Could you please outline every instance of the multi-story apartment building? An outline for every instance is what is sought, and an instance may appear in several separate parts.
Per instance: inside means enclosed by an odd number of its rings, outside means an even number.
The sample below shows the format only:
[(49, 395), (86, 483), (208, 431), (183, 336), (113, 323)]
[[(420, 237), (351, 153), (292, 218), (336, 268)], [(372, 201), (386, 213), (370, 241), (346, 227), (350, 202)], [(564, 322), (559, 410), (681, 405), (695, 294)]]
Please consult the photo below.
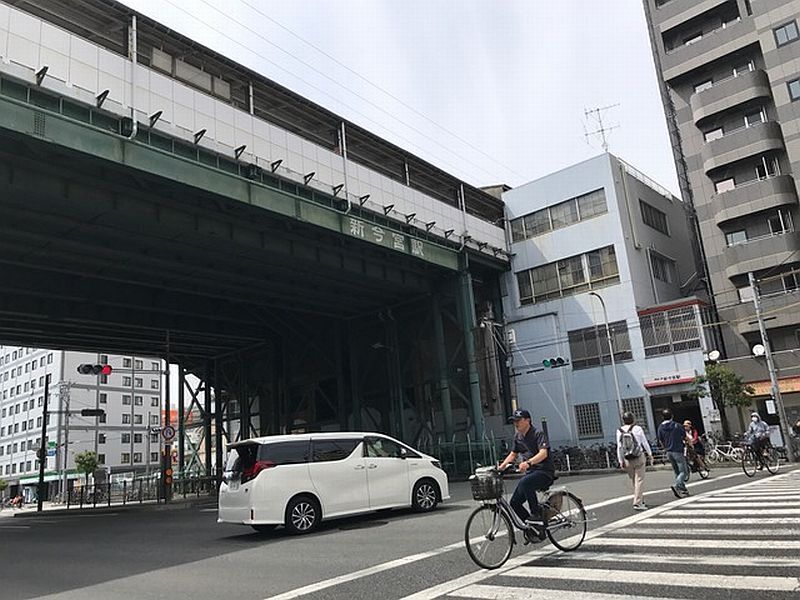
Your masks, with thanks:
[[(68, 481), (79, 476), (75, 470), (74, 455), (87, 450), (96, 452), (100, 461), (111, 473), (157, 471), (159, 467), (159, 435), (150, 431), (161, 423), (162, 361), (154, 358), (137, 357), (0, 346), (0, 476), (16, 487), (27, 489), (27, 495), (32, 498), (38, 477), (37, 451), (40, 445), (46, 380), (50, 377), (47, 436), (50, 446), (46, 466), (46, 481), (63, 481), (65, 467)], [(117, 369), (110, 375), (82, 375), (77, 372), (78, 364), (108, 364)], [(102, 409), (106, 412), (102, 417), (82, 417), (80, 411), (87, 408)]]
[(752, 346), (761, 341), (748, 281), (749, 273), (760, 279), (770, 341), (776, 355), (784, 401), (791, 419), (800, 416), (800, 387), (795, 350), (800, 346), (800, 312), (796, 307), (800, 281), (800, 235), (794, 226), (798, 219), (798, 189), (795, 177), (800, 164), (800, 0), (644, 0), (644, 4), (683, 196), (695, 209), (711, 287), (721, 320), (731, 324), (723, 329), (725, 348), (721, 348), (732, 366), (754, 384), (760, 399), (756, 404), (774, 424), (777, 419), (772, 403), (765, 403), (770, 394), (767, 372), (763, 360), (750, 358)]
[[(516, 342), (511, 346), (517, 406), (530, 410), (536, 419), (545, 418), (553, 445), (612, 441), (620, 424), (619, 402), (633, 413), (652, 437), (660, 420), (659, 410), (669, 406), (679, 419), (690, 418), (702, 428), (717, 428), (720, 420), (709, 399), (692, 399), (694, 375), (704, 372), (704, 339), (700, 316), (704, 303), (695, 297), (683, 297), (681, 284), (694, 279), (695, 267), (687, 225), (688, 217), (682, 202), (618, 158), (604, 154), (504, 193), (512, 239), (512, 272), (506, 281), (505, 311)], [(612, 367), (601, 300), (606, 306), (616, 364)], [(565, 358), (564, 367), (544, 368), (544, 359)]]

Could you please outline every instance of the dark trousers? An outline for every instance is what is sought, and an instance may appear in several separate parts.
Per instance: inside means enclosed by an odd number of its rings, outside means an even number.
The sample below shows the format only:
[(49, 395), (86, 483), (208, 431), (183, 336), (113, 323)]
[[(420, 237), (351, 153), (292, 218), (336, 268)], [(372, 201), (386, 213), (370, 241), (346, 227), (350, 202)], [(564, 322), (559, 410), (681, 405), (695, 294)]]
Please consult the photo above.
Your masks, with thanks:
[[(524, 521), (531, 517), (537, 518), (541, 517), (536, 494), (536, 490), (543, 490), (549, 488), (553, 482), (553, 475), (547, 472), (539, 470), (533, 470), (524, 475), (519, 481), (510, 501), (510, 504), (518, 516)], [(524, 505), (526, 500), (530, 508), (530, 514)]]

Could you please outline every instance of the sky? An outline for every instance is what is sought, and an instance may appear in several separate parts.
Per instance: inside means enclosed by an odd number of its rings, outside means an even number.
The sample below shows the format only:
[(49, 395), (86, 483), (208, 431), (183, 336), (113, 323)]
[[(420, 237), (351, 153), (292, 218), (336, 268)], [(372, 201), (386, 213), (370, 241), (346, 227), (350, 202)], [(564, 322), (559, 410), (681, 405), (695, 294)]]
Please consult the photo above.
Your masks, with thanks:
[(599, 137), (584, 134), (598, 129), (598, 122), (585, 115), (585, 110), (612, 107), (600, 112), (608, 132), (609, 150), (677, 194), (678, 188), (641, 0), (494, 0), (294, 0), (279, 2), (272, 0), (123, 0), (124, 4), (254, 70), (473, 185), (482, 186), (503, 183), (515, 187), (602, 153)]

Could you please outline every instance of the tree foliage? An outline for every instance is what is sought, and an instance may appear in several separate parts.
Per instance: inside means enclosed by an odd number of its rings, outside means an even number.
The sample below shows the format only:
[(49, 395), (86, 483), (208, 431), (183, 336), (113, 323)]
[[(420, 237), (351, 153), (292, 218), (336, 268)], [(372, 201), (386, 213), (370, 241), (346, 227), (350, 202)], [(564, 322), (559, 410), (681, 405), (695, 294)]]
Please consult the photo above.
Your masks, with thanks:
[(1, 492), (5, 491), (8, 487), (8, 485), (9, 485), (7, 481), (1, 478), (0, 479), (0, 492)]
[(705, 375), (695, 376), (693, 397), (701, 397), (710, 394), (713, 401), (717, 408), (734, 407), (742, 407), (752, 404), (755, 391), (753, 387), (745, 383), (743, 379), (732, 370), (724, 365), (720, 364), (707, 364)]
[(74, 459), (77, 470), (85, 475), (88, 486), (88, 480), (89, 474), (93, 473), (97, 468), (99, 464), (98, 458), (96, 453), (92, 451), (85, 451), (75, 455)]

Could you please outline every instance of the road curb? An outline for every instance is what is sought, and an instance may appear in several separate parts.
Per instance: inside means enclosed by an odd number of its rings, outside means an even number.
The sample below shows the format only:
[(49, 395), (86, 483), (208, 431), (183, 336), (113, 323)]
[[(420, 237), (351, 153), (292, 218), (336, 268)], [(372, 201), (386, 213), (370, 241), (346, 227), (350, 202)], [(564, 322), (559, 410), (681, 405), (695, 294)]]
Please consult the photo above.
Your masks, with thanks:
[(190, 501), (182, 499), (168, 503), (148, 504), (133, 504), (77, 508), (65, 508), (49, 509), (38, 512), (34, 509), (29, 512), (18, 512), (11, 516), (14, 518), (46, 518), (50, 516), (55, 516), (89, 514), (111, 514), (121, 512), (135, 512), (177, 510), (200, 507), (217, 508), (217, 499), (205, 498), (203, 499)]

